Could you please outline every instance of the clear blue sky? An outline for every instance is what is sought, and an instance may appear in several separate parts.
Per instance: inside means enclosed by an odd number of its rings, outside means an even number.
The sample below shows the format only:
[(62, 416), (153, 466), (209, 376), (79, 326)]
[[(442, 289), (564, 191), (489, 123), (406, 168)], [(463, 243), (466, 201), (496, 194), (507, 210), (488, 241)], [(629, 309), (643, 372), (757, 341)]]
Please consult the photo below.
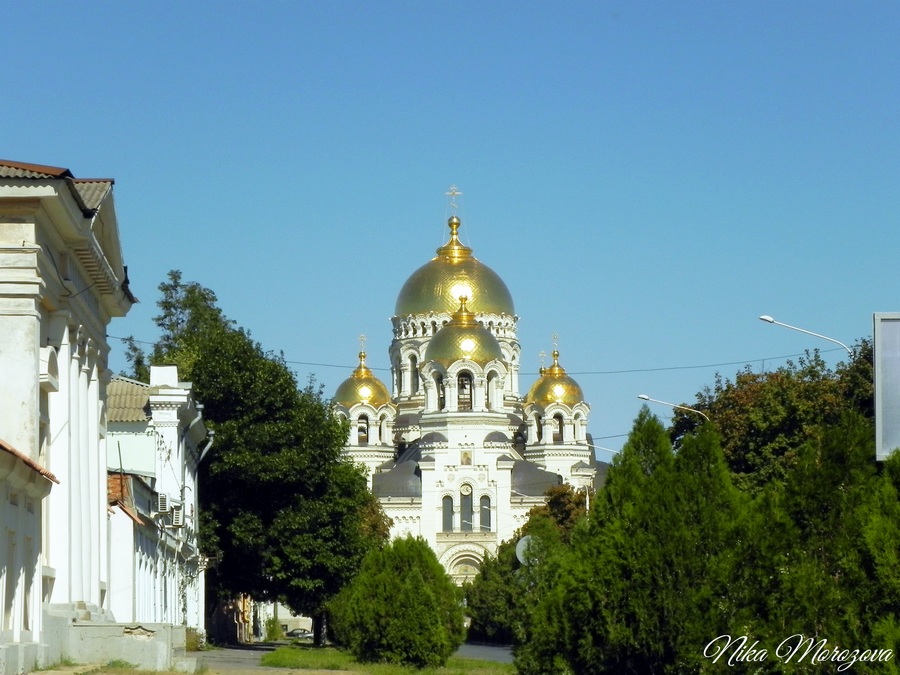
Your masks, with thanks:
[[(108, 332), (153, 342), (156, 287), (171, 268), (215, 290), (225, 311), (269, 349), (282, 350), (302, 378), (313, 371), (330, 393), (354, 367), (360, 332), (367, 334), (371, 366), (386, 369), (394, 301), (403, 282), (446, 239), (447, 186), (459, 185), (463, 240), (506, 281), (517, 304), (526, 388), (558, 332), (563, 365), (579, 380), (592, 407), (591, 430), (600, 445), (619, 449), (640, 407), (637, 394), (687, 403), (720, 372), (731, 377), (746, 362), (756, 369), (778, 367), (788, 357), (819, 346), (832, 364), (844, 356), (839, 347), (758, 321), (760, 313), (851, 343), (872, 333), (872, 312), (900, 310), (897, 276), (900, 234), (900, 3), (892, 2), (528, 2), (6, 3), (3, 8), (4, 52), (0, 157), (68, 167), (79, 177), (114, 177), (124, 255), (139, 304)], [(112, 367), (125, 368), (121, 345), (113, 339)], [(665, 422), (671, 411), (652, 406)]]

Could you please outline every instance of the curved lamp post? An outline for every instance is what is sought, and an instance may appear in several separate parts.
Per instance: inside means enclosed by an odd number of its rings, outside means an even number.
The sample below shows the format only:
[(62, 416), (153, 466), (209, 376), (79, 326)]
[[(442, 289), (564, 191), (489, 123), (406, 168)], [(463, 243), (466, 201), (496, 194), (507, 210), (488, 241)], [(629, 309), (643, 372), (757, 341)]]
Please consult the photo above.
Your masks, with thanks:
[(677, 409), (681, 409), (695, 413), (703, 417), (708, 422), (710, 422), (710, 418), (702, 412), (693, 408), (652, 398), (645, 394), (641, 394), (637, 397), (642, 400), (662, 404)]
[(767, 315), (763, 315), (759, 317), (759, 319), (768, 323), (781, 326), (792, 330), (807, 334), (839, 345), (847, 350), (848, 354), (852, 357), (853, 353), (850, 347), (843, 343), (833, 338), (804, 329), (790, 325), (777, 321), (772, 317)]

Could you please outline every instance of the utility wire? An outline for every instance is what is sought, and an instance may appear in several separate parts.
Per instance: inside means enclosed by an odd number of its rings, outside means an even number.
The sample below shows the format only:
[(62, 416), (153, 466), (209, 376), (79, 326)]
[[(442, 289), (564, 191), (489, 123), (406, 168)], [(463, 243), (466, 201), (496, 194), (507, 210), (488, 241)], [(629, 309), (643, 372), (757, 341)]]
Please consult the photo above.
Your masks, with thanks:
[[(600, 375), (612, 375), (653, 372), (716, 368), (725, 366), (746, 365), (806, 356), (806, 352), (786, 355), (745, 360), (707, 364), (645, 368), (638, 368), (614, 370), (592, 371), (566, 371), (571, 375), (585, 376)], [(336, 364), (290, 360), (285, 359), (285, 363), (296, 365), (336, 368), (348, 370), (353, 370), (357, 367), (340, 364)], [(369, 366), (370, 370), (376, 371), (389, 372), (390, 368), (374, 367)], [(133, 339), (134, 342), (139, 344), (154, 345), (155, 343)], [(125, 342), (128, 338), (107, 335), (111, 339), (115, 339)], [(837, 348), (824, 350), (820, 349), (819, 353), (825, 353), (833, 351), (844, 351)], [(521, 375), (538, 375), (537, 372), (522, 371)]]

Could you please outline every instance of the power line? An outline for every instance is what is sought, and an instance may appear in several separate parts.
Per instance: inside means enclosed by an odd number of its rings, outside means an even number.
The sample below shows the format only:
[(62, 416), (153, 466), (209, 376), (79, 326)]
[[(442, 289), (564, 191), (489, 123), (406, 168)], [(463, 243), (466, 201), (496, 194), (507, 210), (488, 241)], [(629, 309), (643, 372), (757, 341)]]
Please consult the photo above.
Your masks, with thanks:
[[(806, 352), (800, 353), (746, 360), (694, 365), (672, 366), (595, 371), (568, 371), (570, 375), (586, 376), (599, 375), (614, 375), (640, 373), (717, 368), (727, 366), (746, 365), (806, 356)], [(284, 359), (284, 362), (289, 364), (354, 370), (356, 365), (352, 366), (337, 364), (291, 360)], [(123, 341), (131, 340), (139, 344), (152, 345), (156, 343), (129, 338), (125, 338), (109, 335), (108, 338)], [(390, 368), (376, 367), (368, 367), (374, 371), (390, 372)], [(521, 375), (538, 375), (538, 372), (522, 371)], [(818, 350), (822, 353), (842, 350), (836, 349)]]

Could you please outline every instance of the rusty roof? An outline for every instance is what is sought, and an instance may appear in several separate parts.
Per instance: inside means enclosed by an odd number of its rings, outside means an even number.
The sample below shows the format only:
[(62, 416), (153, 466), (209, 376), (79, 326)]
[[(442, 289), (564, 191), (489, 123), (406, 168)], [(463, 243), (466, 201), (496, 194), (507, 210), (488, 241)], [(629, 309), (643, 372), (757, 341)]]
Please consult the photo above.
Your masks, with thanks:
[(73, 177), (72, 173), (66, 168), (44, 165), (11, 161), (0, 159), (0, 177), (19, 178), (60, 178)]
[(0, 438), (0, 450), (6, 451), (20, 460), (33, 470), (45, 478), (55, 483), (60, 484), (59, 479), (50, 471), (23, 453), (13, 447)]

